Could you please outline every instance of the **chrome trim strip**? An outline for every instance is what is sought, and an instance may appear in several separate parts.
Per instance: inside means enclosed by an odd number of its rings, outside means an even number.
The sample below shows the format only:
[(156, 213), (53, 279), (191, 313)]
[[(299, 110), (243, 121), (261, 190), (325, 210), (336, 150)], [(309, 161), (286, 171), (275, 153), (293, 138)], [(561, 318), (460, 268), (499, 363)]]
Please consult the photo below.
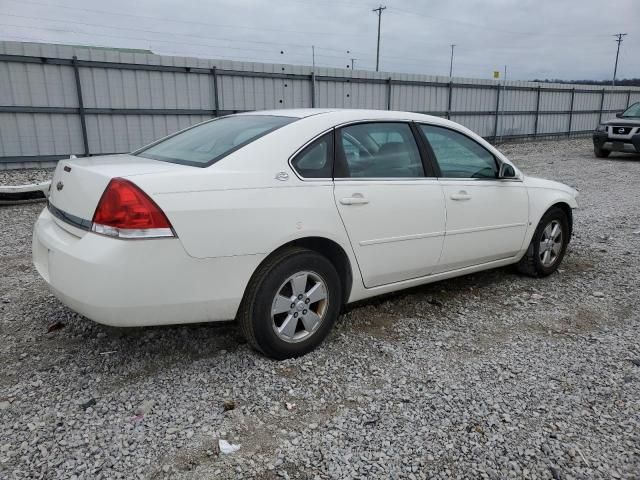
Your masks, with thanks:
[(431, 233), (414, 234), (398, 237), (392, 237), (376, 239), (360, 241), (359, 244), (361, 246), (365, 246), (381, 244), (397, 242), (427, 238), (438, 237), (445, 236), (445, 232), (433, 232)]
[(494, 230), (527, 226), (527, 223), (517, 223), (500, 225), (481, 227), (477, 227), (455, 230), (447, 231), (445, 236), (449, 236), (462, 234), (478, 232)]
[(476, 182), (484, 182), (482, 183), (491, 182), (496, 182), (500, 183), (509, 182), (523, 182), (523, 179), (518, 177), (512, 178), (474, 178), (468, 177), (470, 178), (460, 177), (439, 177), (438, 180), (445, 182), (465, 182), (469, 181)]
[(135, 229), (122, 229), (94, 223), (92, 226), (91, 231), (94, 233), (112, 238), (123, 239), (127, 240), (140, 239), (165, 238), (171, 238), (175, 237), (174, 231), (170, 228)]
[[(518, 182), (522, 183), (524, 179), (518, 178), (507, 178), (503, 179), (493, 178), (473, 178), (451, 177), (426, 177), (355, 177), (335, 178), (333, 182), (358, 181), (422, 181), (426, 180), (429, 181), (443, 181), (448, 182), (461, 181), (484, 182), (493, 181), (501, 183), (510, 182)], [(328, 178), (324, 180), (332, 180)]]
[[(640, 132), (640, 128), (632, 125), (608, 125), (606, 131), (608, 134), (609, 139), (618, 140), (631, 140), (633, 136)], [(630, 130), (628, 134), (619, 134), (614, 130), (621, 128), (629, 128)]]
[(333, 182), (346, 182), (353, 181), (357, 182), (364, 181), (376, 182), (385, 181), (399, 181), (403, 182), (408, 181), (428, 181), (435, 184), (438, 179), (435, 177), (426, 177), (423, 176), (419, 177), (353, 177), (335, 178)]
[(92, 221), (84, 219), (68, 213), (55, 207), (51, 202), (47, 202), (47, 207), (50, 213), (58, 219), (72, 226), (82, 230), (117, 239), (128, 240), (162, 238), (176, 238), (177, 236), (172, 228), (140, 229), (120, 229), (92, 223)]
[(59, 209), (53, 205), (49, 200), (47, 203), (47, 207), (49, 211), (52, 215), (60, 220), (73, 226), (80, 229), (87, 231), (91, 231), (92, 222)]

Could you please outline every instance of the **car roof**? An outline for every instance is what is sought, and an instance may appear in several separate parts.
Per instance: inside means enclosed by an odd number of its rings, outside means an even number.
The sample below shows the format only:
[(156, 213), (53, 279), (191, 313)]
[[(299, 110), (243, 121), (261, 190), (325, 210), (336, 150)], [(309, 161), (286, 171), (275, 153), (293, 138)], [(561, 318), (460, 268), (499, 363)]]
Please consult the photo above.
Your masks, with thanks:
[(241, 113), (238, 115), (258, 115), (281, 116), (291, 117), (301, 119), (311, 117), (321, 117), (325, 120), (338, 123), (362, 120), (402, 120), (429, 121), (436, 124), (443, 124), (452, 123), (443, 118), (419, 113), (401, 111), (385, 110), (363, 109), (318, 108), (301, 108), (299, 109), (282, 109), (255, 111)]

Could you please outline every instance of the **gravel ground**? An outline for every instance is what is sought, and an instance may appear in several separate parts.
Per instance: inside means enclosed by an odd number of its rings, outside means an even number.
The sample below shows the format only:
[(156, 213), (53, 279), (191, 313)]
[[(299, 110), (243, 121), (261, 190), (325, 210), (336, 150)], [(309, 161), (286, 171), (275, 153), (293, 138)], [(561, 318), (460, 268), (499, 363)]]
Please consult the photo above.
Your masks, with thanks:
[(20, 170), (0, 170), (0, 186), (14, 186), (37, 183), (50, 180), (53, 174), (54, 169), (24, 169)]
[[(640, 478), (640, 294), (640, 199), (640, 157), (593, 158), (589, 139), (504, 145), (503, 150), (527, 173), (563, 181), (579, 189), (581, 209), (575, 213), (575, 235), (560, 272), (544, 279), (521, 278), (509, 267), (417, 288), (350, 308), (321, 349), (303, 358), (275, 363), (249, 350), (234, 323), (227, 324), (122, 330), (100, 326), (75, 315), (49, 294), (30, 263), (31, 228), (42, 204), (0, 208), (0, 362), (0, 478), (145, 478), (158, 479), (305, 478), (553, 478), (557, 479)], [(219, 438), (241, 446), (236, 453), (221, 454), (218, 449)], [(25, 173), (2, 173), (2, 181)]]

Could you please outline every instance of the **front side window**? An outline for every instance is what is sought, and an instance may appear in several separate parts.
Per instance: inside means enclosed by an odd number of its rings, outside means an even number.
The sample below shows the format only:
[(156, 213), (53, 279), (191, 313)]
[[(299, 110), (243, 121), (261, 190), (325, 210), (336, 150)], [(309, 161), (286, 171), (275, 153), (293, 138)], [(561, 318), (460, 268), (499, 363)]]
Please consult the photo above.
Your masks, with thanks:
[(258, 115), (240, 115), (225, 117), (198, 125), (168, 138), (143, 150), (134, 153), (141, 157), (187, 165), (203, 167), (211, 165), (230, 153), (287, 124), (293, 122), (295, 118), (280, 116)]
[(624, 113), (623, 111), (622, 117), (640, 117), (640, 102), (637, 102), (629, 107)]
[(441, 178), (476, 178), (495, 179), (498, 175), (498, 167), (495, 158), (490, 152), (473, 140), (462, 134), (447, 128), (425, 125), (419, 125), (431, 147), (441, 171)]
[(409, 124), (401, 123), (390, 123), (377, 122), (352, 125), (339, 129), (338, 140), (342, 161), (335, 177), (358, 178), (393, 178), (424, 177), (424, 171), (419, 150)]
[(292, 166), (301, 177), (308, 178), (331, 178), (333, 165), (333, 132), (324, 135), (306, 147), (299, 153), (294, 158), (291, 162)]

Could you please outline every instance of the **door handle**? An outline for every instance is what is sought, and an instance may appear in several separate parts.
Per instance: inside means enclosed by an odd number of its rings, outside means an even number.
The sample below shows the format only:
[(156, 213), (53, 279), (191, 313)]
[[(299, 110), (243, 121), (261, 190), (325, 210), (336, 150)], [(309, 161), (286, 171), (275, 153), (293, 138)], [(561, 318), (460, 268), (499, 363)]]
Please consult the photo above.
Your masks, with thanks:
[(458, 201), (466, 201), (471, 199), (472, 197), (465, 191), (463, 190), (453, 194), (449, 197), (453, 200)]
[(370, 202), (360, 194), (355, 194), (351, 197), (347, 197), (340, 199), (340, 203), (344, 205), (362, 205), (367, 204)]

